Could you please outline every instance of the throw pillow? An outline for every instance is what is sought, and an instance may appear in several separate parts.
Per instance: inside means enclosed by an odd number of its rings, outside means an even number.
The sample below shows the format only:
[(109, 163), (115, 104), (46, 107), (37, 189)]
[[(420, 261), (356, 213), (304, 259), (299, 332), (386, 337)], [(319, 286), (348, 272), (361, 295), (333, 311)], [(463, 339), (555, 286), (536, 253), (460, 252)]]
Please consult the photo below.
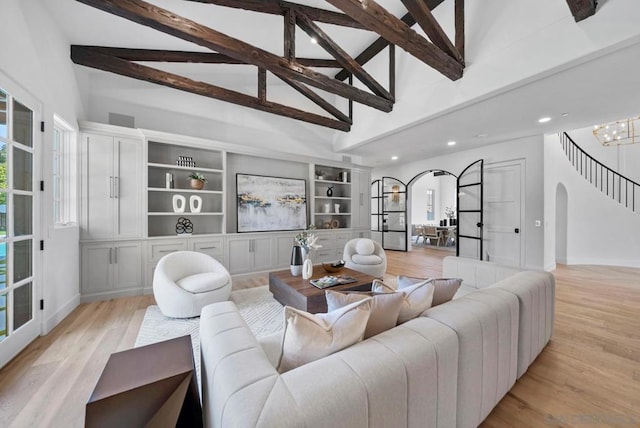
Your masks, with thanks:
[(432, 306), (436, 306), (449, 301), (453, 298), (461, 285), (463, 280), (459, 278), (437, 278), (425, 279), (402, 276), (398, 276), (397, 279), (398, 289), (402, 289), (408, 286), (425, 281), (431, 282), (435, 287)]
[[(434, 293), (434, 286), (428, 282), (424, 282), (415, 284), (404, 288), (397, 291), (404, 295), (403, 304), (401, 308), (397, 323), (400, 324), (415, 318), (431, 307)], [(396, 292), (393, 288), (378, 280), (374, 280), (372, 284), (372, 291), (376, 292), (389, 293)]]
[(357, 253), (357, 254), (364, 255), (370, 255), (374, 254), (375, 250), (375, 246), (373, 241), (369, 239), (359, 239), (356, 243), (355, 249)]
[(283, 335), (281, 358), (277, 370), (282, 373), (334, 353), (362, 340), (370, 313), (371, 305), (371, 298), (363, 300), (358, 301), (331, 312), (313, 314), (287, 306), (284, 309), (285, 323)]
[[(366, 327), (364, 335), (365, 339), (392, 328), (396, 326), (398, 318), (404, 298), (403, 293), (375, 293), (371, 295), (372, 301), (370, 315)], [(326, 290), (325, 292), (328, 309), (329, 312), (345, 306), (349, 304), (370, 298), (368, 294), (355, 292), (349, 293), (338, 292), (330, 290)]]

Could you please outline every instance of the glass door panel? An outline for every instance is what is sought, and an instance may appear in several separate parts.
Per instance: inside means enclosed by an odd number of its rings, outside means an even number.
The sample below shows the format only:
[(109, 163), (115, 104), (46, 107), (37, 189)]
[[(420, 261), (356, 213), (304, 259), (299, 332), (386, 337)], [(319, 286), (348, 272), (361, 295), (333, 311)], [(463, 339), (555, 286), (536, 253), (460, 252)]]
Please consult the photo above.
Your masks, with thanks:
[(34, 276), (35, 250), (34, 237), (37, 206), (34, 190), (35, 132), (35, 122), (33, 110), (15, 98), (8, 92), (0, 90), (0, 344), (0, 367), (40, 333), (39, 317), (36, 308), (36, 298)]
[(483, 242), (483, 160), (479, 160), (466, 167), (458, 177), (457, 186), (457, 224), (458, 232), (457, 247), (456, 256), (482, 260)]
[(33, 147), (33, 112), (28, 108), (16, 100), (14, 98), (13, 105), (13, 140), (28, 147)]
[(383, 216), (382, 245), (384, 249), (407, 251), (407, 234), (406, 215), (407, 201), (406, 185), (401, 181), (391, 177), (383, 177), (382, 181), (383, 195)]

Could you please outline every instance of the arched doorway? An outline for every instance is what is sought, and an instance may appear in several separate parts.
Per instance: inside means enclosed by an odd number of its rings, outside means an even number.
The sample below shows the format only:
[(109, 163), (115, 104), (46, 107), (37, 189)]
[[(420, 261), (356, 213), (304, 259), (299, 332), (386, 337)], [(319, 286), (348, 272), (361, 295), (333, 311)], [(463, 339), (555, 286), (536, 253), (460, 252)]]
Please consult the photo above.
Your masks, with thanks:
[(567, 264), (568, 220), (568, 193), (565, 186), (561, 183), (558, 183), (556, 190), (555, 224), (555, 259), (556, 263)]
[(407, 247), (410, 251), (414, 247), (422, 249), (430, 249), (455, 253), (456, 226), (450, 226), (451, 212), (455, 216), (457, 191), (456, 175), (448, 171), (440, 169), (432, 169), (423, 171), (412, 178), (407, 185), (407, 223), (409, 228)]

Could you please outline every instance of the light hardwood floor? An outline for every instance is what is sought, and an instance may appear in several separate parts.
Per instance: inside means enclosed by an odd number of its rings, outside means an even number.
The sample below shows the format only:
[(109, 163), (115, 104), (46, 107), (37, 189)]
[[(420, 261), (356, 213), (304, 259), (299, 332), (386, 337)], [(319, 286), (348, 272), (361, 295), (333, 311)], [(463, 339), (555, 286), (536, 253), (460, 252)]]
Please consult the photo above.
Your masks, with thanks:
[[(640, 427), (640, 269), (587, 266), (560, 266), (555, 272), (557, 289), (555, 330), (552, 340), (535, 362), (484, 422), (483, 427), (613, 426)], [(84, 406), (110, 354), (133, 346), (146, 306), (153, 304), (153, 297), (143, 296), (81, 305), (48, 335), (37, 339), (16, 358), (0, 371), (0, 426), (25, 427), (82, 427), (84, 419)], [(399, 273), (415, 276), (441, 276), (441, 259), (448, 253), (419, 248), (410, 253), (388, 252), (388, 280)], [(268, 283), (266, 274), (234, 282), (234, 289), (254, 287)]]

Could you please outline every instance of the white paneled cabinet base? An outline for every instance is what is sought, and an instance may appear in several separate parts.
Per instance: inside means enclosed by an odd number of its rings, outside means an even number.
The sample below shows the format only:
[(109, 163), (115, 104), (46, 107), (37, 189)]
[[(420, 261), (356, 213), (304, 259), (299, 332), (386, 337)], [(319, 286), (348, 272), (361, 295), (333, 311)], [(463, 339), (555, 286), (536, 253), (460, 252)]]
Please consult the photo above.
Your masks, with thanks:
[[(223, 263), (232, 275), (242, 275), (288, 268), (290, 262), (293, 240), (298, 231), (251, 233), (227, 233), (228, 228), (234, 229), (235, 205), (227, 187), (227, 182), (233, 182), (239, 166), (232, 162), (228, 168), (226, 156), (237, 154), (255, 156), (247, 147), (152, 131), (124, 128), (84, 122), (82, 170), (81, 297), (83, 302), (151, 293), (154, 269), (160, 257), (172, 252), (186, 250), (206, 253)], [(369, 236), (369, 170), (347, 164), (324, 162), (320, 164), (288, 154), (270, 153), (265, 158), (309, 164), (308, 198), (309, 222), (317, 227), (323, 247), (311, 254), (314, 264), (342, 259), (344, 244), (351, 238)], [(207, 181), (202, 188), (193, 188), (189, 176), (193, 173), (203, 174)], [(178, 230), (175, 225), (181, 217), (189, 220), (193, 230)], [(280, 172), (274, 169), (269, 175), (280, 176)]]

